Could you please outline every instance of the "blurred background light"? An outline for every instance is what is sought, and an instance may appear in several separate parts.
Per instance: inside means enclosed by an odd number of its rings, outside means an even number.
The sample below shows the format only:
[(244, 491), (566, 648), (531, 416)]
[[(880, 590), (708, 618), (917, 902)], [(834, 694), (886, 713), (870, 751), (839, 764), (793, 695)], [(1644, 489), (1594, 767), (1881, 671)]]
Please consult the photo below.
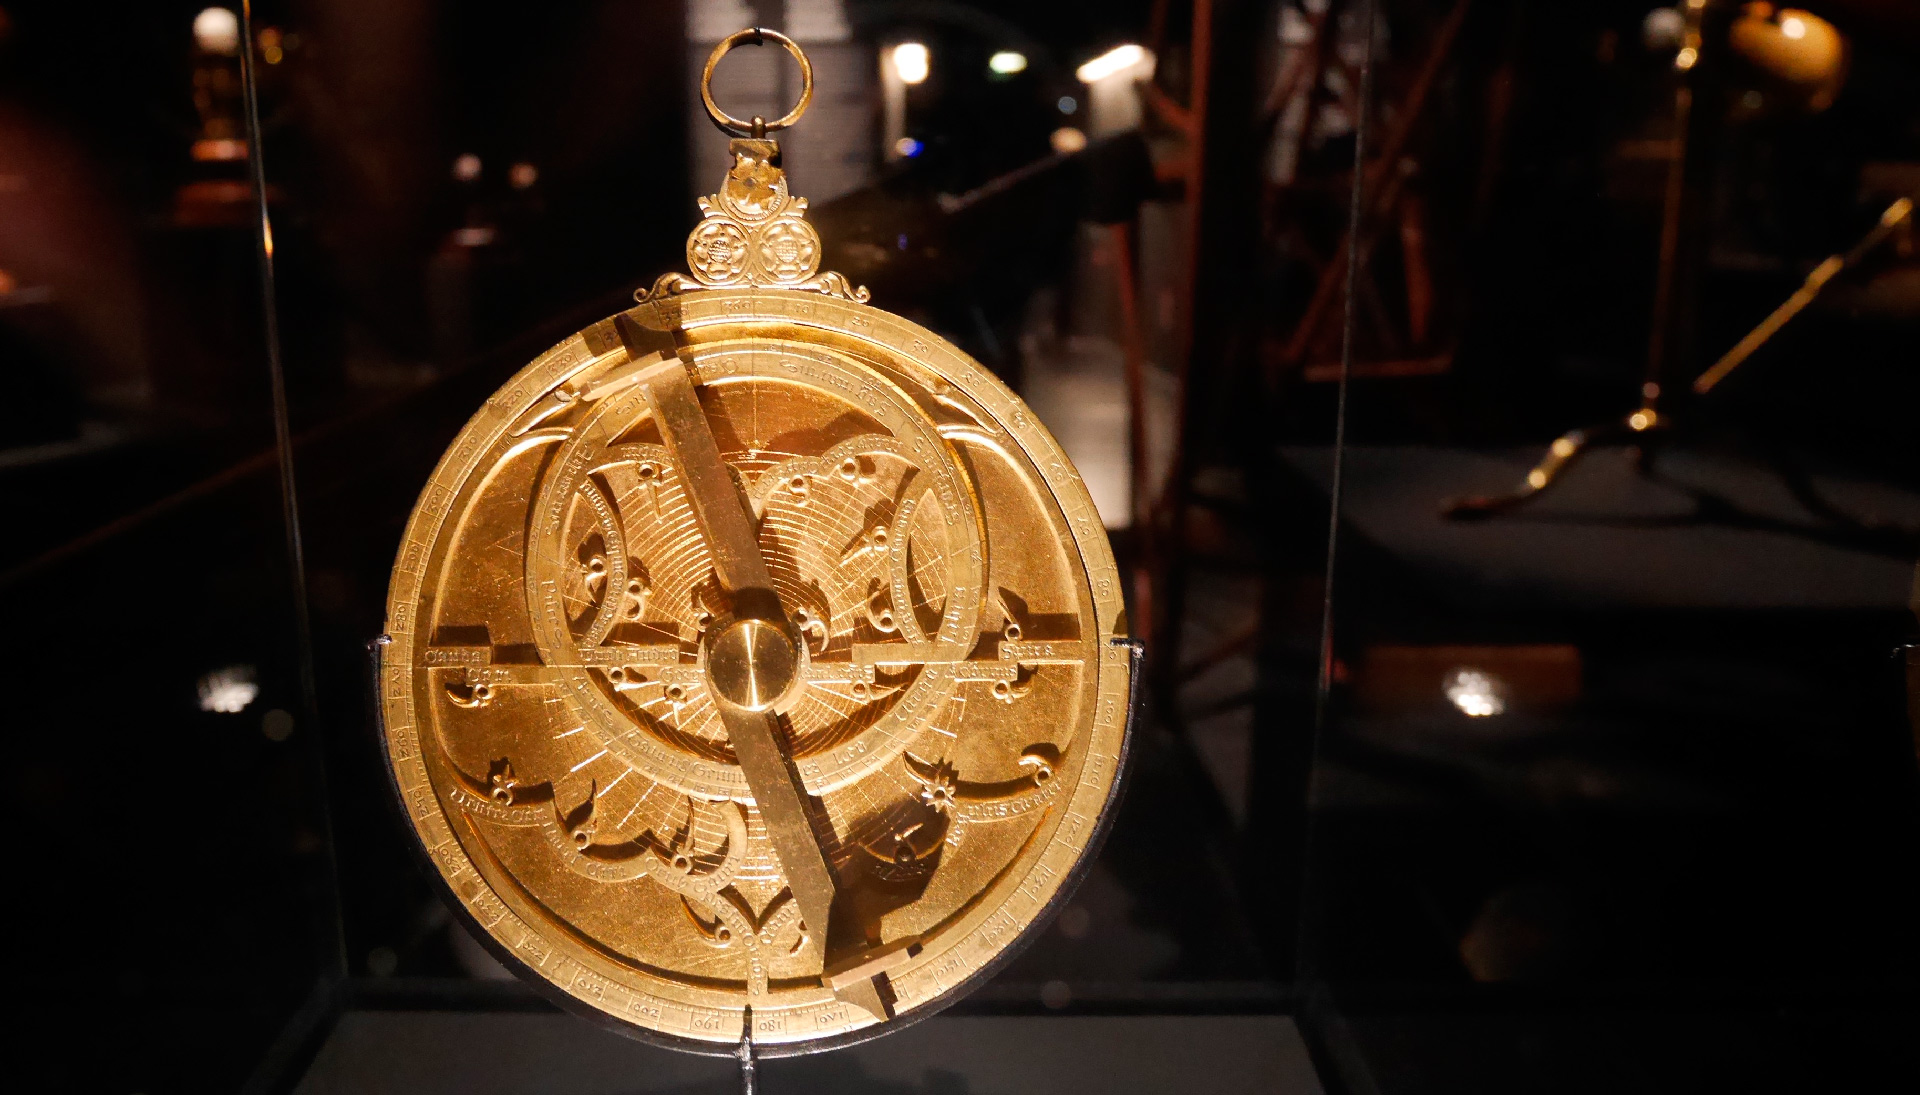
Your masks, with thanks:
[(1073, 114), (1078, 108), (1078, 102), (1073, 96), (1062, 96), (1057, 102), (1057, 106), (1061, 113), (1066, 114)]
[(991, 55), (988, 62), (991, 72), (1002, 75), (1010, 75), (1024, 71), (1028, 65), (1028, 59), (1024, 54), (1016, 51), (1000, 51)]
[(894, 149), (898, 156), (908, 158), (916, 157), (925, 149), (921, 141), (911, 137), (901, 137), (895, 142)]
[(1050, 136), (1050, 144), (1054, 152), (1065, 155), (1081, 151), (1087, 144), (1087, 136), (1082, 130), (1068, 125), (1054, 130)]
[(896, 72), (903, 84), (916, 85), (926, 81), (930, 72), (930, 52), (924, 44), (917, 42), (904, 42), (895, 46), (891, 52), (891, 59)]
[(262, 733), (269, 741), (280, 742), (288, 740), (294, 731), (294, 718), (290, 712), (276, 708), (266, 712), (262, 720)]
[(1649, 51), (1662, 52), (1676, 49), (1682, 44), (1685, 33), (1685, 15), (1675, 7), (1661, 7), (1649, 11), (1642, 21), (1642, 38), (1645, 46)]
[(239, 21), (233, 11), (219, 7), (210, 7), (200, 12), (195, 18), (193, 24), (193, 36), (198, 47), (209, 54), (236, 55), (239, 49), (240, 33)]
[(237, 713), (242, 711), (257, 698), (260, 690), (256, 680), (255, 670), (250, 666), (231, 666), (207, 674), (198, 683), (199, 706), (202, 711), (224, 713)]
[(1150, 54), (1140, 45), (1129, 43), (1117, 47), (1082, 64), (1075, 72), (1078, 79), (1088, 84), (1119, 74), (1150, 59)]
[(1498, 716), (1506, 711), (1506, 687), (1499, 678), (1482, 670), (1471, 668), (1459, 668), (1449, 674), (1443, 687), (1448, 700), (1464, 714), (1476, 718)]

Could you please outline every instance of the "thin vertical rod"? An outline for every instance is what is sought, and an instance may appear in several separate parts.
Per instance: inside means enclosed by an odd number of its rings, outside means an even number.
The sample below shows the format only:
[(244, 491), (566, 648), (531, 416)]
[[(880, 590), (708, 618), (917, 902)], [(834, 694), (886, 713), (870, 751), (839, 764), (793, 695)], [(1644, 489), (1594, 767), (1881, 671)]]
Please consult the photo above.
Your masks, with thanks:
[(1158, 573), (1158, 557), (1152, 525), (1156, 501), (1152, 496), (1148, 451), (1144, 338), (1138, 308), (1133, 221), (1124, 221), (1110, 226), (1110, 244), (1114, 247), (1124, 341), (1124, 360), (1128, 408), (1129, 520), (1135, 545), (1130, 625), (1134, 635), (1154, 635), (1153, 575)]
[(1377, 0), (1362, 0), (1364, 15), (1360, 29), (1364, 48), (1361, 62), (1349, 208), (1341, 345), (1335, 414), (1335, 432), (1327, 530), (1312, 741), (1307, 760), (1305, 819), (1303, 827), (1301, 912), (1295, 958), (1297, 980), (1312, 980), (1316, 966), (1312, 953), (1310, 893), (1315, 807), (1313, 801), (1314, 775), (1325, 737), (1333, 675), (1335, 583), (1340, 521), (1342, 517), (1348, 409), (1356, 321), (1355, 298), (1359, 268), (1360, 230), (1373, 77), (1375, 13)]
[(1192, 417), (1198, 412), (1192, 392), (1198, 366), (1200, 287), (1203, 283), (1204, 230), (1208, 222), (1207, 119), (1212, 106), (1214, 0), (1192, 0), (1188, 111), (1193, 123), (1188, 145), (1186, 269), (1182, 278), (1186, 307), (1182, 335), (1183, 349), (1176, 363), (1174, 430), (1170, 464), (1148, 526), (1148, 537), (1165, 537), (1153, 544), (1150, 601), (1159, 681), (1158, 704), (1163, 718), (1177, 726), (1176, 675), (1180, 661), (1181, 621), (1184, 616), (1187, 518), (1190, 498), (1189, 446), (1192, 442)]
[(1355, 299), (1359, 266), (1359, 228), (1361, 223), (1365, 156), (1373, 74), (1373, 37), (1376, 0), (1363, 0), (1365, 15), (1361, 25), (1366, 46), (1361, 64), (1358, 113), (1356, 121), (1352, 183), (1350, 192), (1341, 345), (1337, 391), (1329, 518), (1327, 529), (1314, 727), (1316, 746), (1324, 728), (1332, 683), (1335, 573), (1343, 496), (1349, 397), (1356, 322)]
[(260, 118), (251, 0), (242, 0), (239, 50), (251, 184), (257, 215), (257, 247), (264, 340), (271, 387), (271, 410), (275, 434), (291, 597), (294, 616), (297, 667), (303, 716), (314, 752), (330, 899), (331, 935), (326, 956), (330, 973), (339, 978), (346, 974), (343, 928), (338, 911), (338, 877), (325, 772), (324, 748), (318, 738), (318, 702), (312, 634), (286, 384), (278, 326), (273, 234), (270, 220)]
[(734, 1053), (739, 1063), (742, 1095), (755, 1095), (757, 1085), (756, 1080), (757, 1062), (755, 1048), (752, 1035), (753, 1027), (752, 1009), (750, 1005), (744, 1008), (742, 1038)]
[(1690, 73), (1683, 73), (1675, 94), (1673, 117), (1674, 132), (1669, 145), (1669, 161), (1664, 188), (1655, 293), (1652, 308), (1642, 405), (1654, 406), (1664, 374), (1671, 330), (1677, 269), (1687, 182), (1687, 159), (1690, 154), (1689, 130), (1692, 123), (1693, 90), (1689, 82)]

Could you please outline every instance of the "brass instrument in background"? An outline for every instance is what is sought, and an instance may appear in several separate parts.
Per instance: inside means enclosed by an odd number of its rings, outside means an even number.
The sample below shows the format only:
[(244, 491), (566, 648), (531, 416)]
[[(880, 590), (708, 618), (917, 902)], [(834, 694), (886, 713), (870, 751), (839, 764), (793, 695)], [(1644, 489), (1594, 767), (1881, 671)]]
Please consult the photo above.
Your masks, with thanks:
[[(481, 408), (447, 451), (411, 517), (393, 574), (380, 686), (388, 758), (415, 832), (469, 925), (510, 966), (570, 1006), (682, 1048), (728, 1053), (745, 1039), (765, 1056), (845, 1043), (927, 1012), (986, 977), (1068, 892), (1110, 812), (1126, 754), (1138, 645), (1128, 641), (1119, 577), (1094, 503), (1057, 443), (1010, 390), (942, 338), (867, 304), (867, 292), (820, 268), (821, 244), (767, 134), (795, 123), (811, 96), (812, 71), (797, 45), (775, 32), (751, 29), (722, 41), (708, 61), (702, 94), (715, 122), (732, 135), (732, 166), (687, 241), (688, 274), (666, 274), (629, 309), (567, 339), (527, 366)], [(795, 110), (777, 121), (728, 117), (707, 90), (714, 65), (732, 47), (773, 39), (798, 59), (805, 89)]]

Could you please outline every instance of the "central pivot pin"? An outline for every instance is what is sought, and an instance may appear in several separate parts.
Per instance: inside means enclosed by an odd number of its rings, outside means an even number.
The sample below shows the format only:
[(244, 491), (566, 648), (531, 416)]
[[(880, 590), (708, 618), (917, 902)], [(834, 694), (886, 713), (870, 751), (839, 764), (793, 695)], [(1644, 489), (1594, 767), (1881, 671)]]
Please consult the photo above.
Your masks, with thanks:
[(793, 687), (799, 671), (798, 650), (779, 625), (764, 620), (749, 618), (730, 623), (712, 640), (707, 653), (707, 671), (714, 692), (726, 702), (751, 711), (761, 711), (772, 707)]

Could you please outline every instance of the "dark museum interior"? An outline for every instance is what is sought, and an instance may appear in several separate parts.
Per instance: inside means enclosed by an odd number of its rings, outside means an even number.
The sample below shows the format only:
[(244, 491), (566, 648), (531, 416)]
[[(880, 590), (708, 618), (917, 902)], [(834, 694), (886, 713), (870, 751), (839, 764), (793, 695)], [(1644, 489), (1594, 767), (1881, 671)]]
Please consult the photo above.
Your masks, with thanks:
[[(609, 1093), (1323, 1092), (1330, 1093), (1920, 1091), (1920, 634), (1915, 623), (1920, 493), (1920, 5), (1893, 0), (1247, 0), (601, 0), (463, 5), (422, 0), (0, 1), (0, 582), (18, 1018), (11, 1052), (23, 1091)], [(731, 33), (780, 30), (810, 57), (808, 116), (781, 134), (779, 161), (819, 235), (819, 262), (1011, 387), (1071, 461), (1111, 542), (1128, 633), (1143, 642), (1128, 758), (1096, 852), (994, 972), (900, 1033), (814, 1055), (681, 1054), (557, 1004), (448, 898), (397, 785), (375, 655), (411, 513), (471, 416), (546, 349), (640, 302), (659, 276), (713, 260), (688, 239), (741, 147), (709, 121), (702, 64)], [(801, 67), (769, 39), (710, 66), (712, 99), (736, 115), (774, 117), (796, 100)]]

